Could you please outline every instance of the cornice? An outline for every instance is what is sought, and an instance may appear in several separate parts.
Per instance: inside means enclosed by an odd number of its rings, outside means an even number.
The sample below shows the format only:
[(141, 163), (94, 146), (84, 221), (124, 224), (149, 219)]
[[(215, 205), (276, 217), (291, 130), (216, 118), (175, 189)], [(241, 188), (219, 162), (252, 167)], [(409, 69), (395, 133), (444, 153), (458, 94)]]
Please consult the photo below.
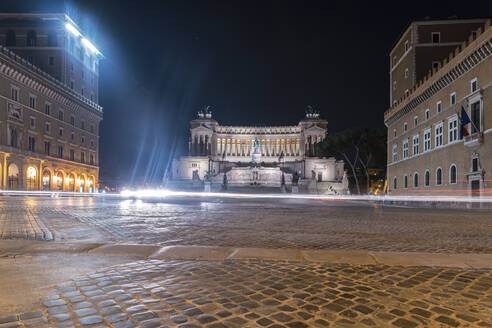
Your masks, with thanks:
[(78, 94), (51, 76), (4, 47), (0, 46), (0, 73), (27, 87), (58, 101), (66, 107), (71, 108), (76, 111), (83, 110), (90, 112), (102, 119), (103, 111), (101, 106), (90, 100)]
[(455, 81), (488, 58), (492, 55), (492, 28), (489, 20), (485, 26), (486, 31), (482, 33), (482, 29), (479, 29), (475, 40), (470, 39), (465, 42), (452, 53), (448, 57), (444, 59), (440, 68), (432, 71), (421, 81), (406, 95), (384, 113), (384, 121), (387, 127), (392, 124), (403, 116), (411, 111), (424, 102)]

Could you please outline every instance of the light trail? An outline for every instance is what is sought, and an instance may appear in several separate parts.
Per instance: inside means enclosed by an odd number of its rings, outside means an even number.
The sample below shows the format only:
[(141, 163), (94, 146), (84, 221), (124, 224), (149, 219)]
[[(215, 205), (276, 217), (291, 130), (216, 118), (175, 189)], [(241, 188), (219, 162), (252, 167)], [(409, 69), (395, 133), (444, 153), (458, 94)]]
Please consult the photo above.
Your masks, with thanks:
[(270, 193), (258, 194), (223, 192), (204, 192), (182, 191), (174, 191), (163, 189), (146, 189), (144, 190), (126, 190), (119, 193), (58, 192), (56, 191), (22, 191), (0, 190), (0, 195), (37, 196), (62, 197), (102, 197), (128, 199), (171, 199), (175, 197), (188, 198), (219, 198), (242, 199), (289, 199), (329, 201), (372, 201), (385, 203), (386, 202), (421, 202), (426, 203), (437, 202), (460, 203), (492, 203), (492, 197), (488, 196), (475, 197), (465, 196), (434, 196), (422, 195), (402, 196), (384, 195), (380, 196), (372, 195), (326, 195), (304, 194), (292, 194)]

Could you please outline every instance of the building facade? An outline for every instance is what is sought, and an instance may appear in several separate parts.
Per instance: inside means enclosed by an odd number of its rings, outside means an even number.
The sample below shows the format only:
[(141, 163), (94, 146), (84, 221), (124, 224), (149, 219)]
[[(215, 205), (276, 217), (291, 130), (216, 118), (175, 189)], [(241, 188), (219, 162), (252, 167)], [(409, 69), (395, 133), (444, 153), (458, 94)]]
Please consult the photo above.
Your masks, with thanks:
[(0, 109), (0, 150), (0, 189), (9, 190), (44, 190), (93, 192), (97, 190), (99, 169), (99, 125), (102, 118), (102, 107), (98, 105), (98, 62), (102, 57), (100, 53), (84, 35), (80, 28), (64, 14), (0, 14)]
[(465, 41), (480, 27), (485, 24), (486, 19), (450, 19), (446, 20), (428, 20), (412, 22), (405, 30), (391, 51), (389, 57), (390, 61), (389, 65), (390, 69), (390, 86), (389, 90), (390, 100), (390, 104), (394, 104), (398, 100), (407, 94), (419, 81), (423, 80), (429, 71), (433, 69), (438, 69), (442, 63), (442, 60), (446, 57)]
[[(492, 185), (490, 174), (492, 166), (492, 31), (489, 20), (470, 33), (467, 39), (445, 56), (424, 76), (414, 84), (409, 84), (409, 89), (398, 98), (393, 98), (393, 104), (385, 113), (384, 118), (388, 131), (388, 163), (387, 167), (388, 189), (391, 194), (444, 195), (448, 196), (461, 195), (484, 196), (490, 194)], [(433, 29), (425, 29), (425, 38), (433, 38)], [(399, 48), (407, 42), (404, 36), (394, 48)], [(461, 22), (457, 24), (459, 31), (463, 27)], [(415, 58), (418, 63), (420, 59), (418, 51)], [(443, 25), (453, 24), (444, 20)]]
[(348, 186), (344, 185), (344, 166), (343, 161), (338, 161), (333, 158), (317, 158), (317, 145), (325, 138), (327, 129), (327, 121), (320, 119), (319, 114), (315, 112), (306, 112), (306, 117), (295, 126), (223, 126), (213, 119), (210, 111), (199, 111), (197, 119), (190, 122), (189, 155), (173, 160), (172, 175), (174, 180), (204, 180), (208, 173), (213, 183), (222, 183), (225, 175), (229, 185), (236, 186), (255, 186), (276, 187), (280, 186), (283, 179), (287, 185), (291, 184), (295, 176), (299, 177), (300, 184), (306, 188), (344, 193), (348, 191)]

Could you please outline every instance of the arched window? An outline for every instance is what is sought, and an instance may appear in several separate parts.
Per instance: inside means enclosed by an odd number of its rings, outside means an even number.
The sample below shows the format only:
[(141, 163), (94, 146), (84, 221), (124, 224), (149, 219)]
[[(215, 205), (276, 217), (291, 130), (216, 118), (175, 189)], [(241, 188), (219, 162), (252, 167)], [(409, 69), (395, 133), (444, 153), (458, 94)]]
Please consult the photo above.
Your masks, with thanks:
[(16, 34), (14, 30), (10, 30), (7, 32), (6, 39), (6, 46), (16, 46)]
[(19, 170), (17, 166), (17, 165), (12, 163), (12, 164), (9, 165), (8, 170), (8, 189), (11, 190), (15, 190), (19, 189)]
[(439, 167), (436, 171), (436, 185), (441, 185), (442, 183), (442, 169), (440, 168)]
[(57, 45), (57, 37), (56, 32), (52, 30), (48, 32), (48, 46), (51, 47), (56, 47)]
[(75, 177), (73, 173), (71, 173), (68, 178), (68, 191), (73, 192), (75, 192)]
[(54, 182), (56, 182), (55, 186), (58, 191), (63, 191), (63, 187), (64, 179), (63, 175), (60, 171), (55, 177), (54, 175)]
[(417, 172), (415, 173), (414, 174), (414, 188), (417, 188), (419, 185), (419, 176)]
[(450, 167), (450, 184), (456, 184), (457, 182), (457, 169), (455, 164), (452, 164)]
[(425, 186), (429, 186), (430, 184), (430, 174), (429, 170), (426, 170), (425, 175), (424, 182)]
[(51, 176), (50, 171), (46, 170), (43, 172), (42, 183), (43, 190), (48, 191), (51, 189)]
[(27, 33), (27, 40), (26, 45), (30, 47), (35, 47), (37, 43), (37, 36), (35, 31), (32, 30)]
[(27, 190), (37, 190), (37, 179), (38, 177), (37, 170), (34, 166), (30, 166), (27, 168), (26, 177), (26, 182)]
[(397, 179), (398, 178), (394, 177), (393, 182), (393, 189), (396, 190), (397, 188)]
[(408, 188), (408, 177), (406, 174), (404, 177), (404, 188)]

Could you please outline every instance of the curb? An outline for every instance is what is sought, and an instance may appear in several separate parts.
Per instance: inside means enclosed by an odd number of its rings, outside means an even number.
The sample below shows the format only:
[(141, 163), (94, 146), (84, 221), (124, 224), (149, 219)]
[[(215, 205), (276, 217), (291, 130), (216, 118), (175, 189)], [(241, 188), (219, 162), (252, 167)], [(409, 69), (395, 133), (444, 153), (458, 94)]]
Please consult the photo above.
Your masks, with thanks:
[[(412, 252), (375, 252), (356, 250), (310, 250), (219, 247), (207, 246), (169, 246), (118, 244), (84, 243), (69, 243), (57, 242), (45, 243), (32, 241), (29, 245), (19, 248), (17, 252), (27, 254), (60, 253), (85, 253), (96, 256), (115, 256), (142, 259), (171, 260), (190, 260), (213, 261), (237, 260), (281, 261), (323, 263), (339, 263), (357, 265), (418, 266), (487, 269), (492, 268), (492, 254), (463, 253), (459, 254)], [(11, 250), (10, 253), (17, 251)]]

